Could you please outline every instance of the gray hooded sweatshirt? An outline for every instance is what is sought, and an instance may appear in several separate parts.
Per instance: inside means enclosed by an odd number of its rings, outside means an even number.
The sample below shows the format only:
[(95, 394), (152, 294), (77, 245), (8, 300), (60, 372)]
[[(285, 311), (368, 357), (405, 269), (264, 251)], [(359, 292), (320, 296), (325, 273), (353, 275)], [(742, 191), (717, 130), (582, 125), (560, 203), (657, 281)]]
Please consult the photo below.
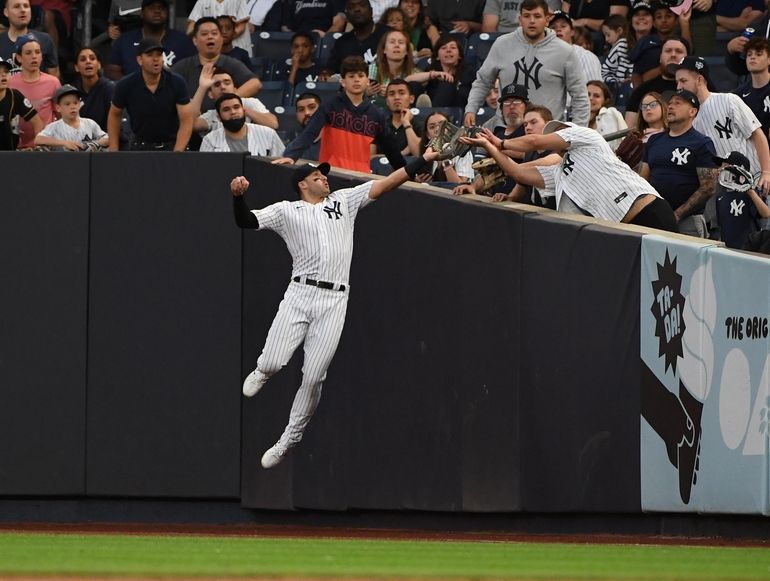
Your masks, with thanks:
[(545, 38), (534, 44), (529, 44), (520, 28), (513, 32), (498, 37), (493, 44), (488, 55), (480, 69), (470, 91), (465, 112), (476, 113), (498, 76), (501, 88), (513, 82), (527, 86), (530, 103), (544, 106), (550, 109), (555, 119), (562, 119), (568, 92), (572, 100), (572, 121), (585, 127), (589, 122), (590, 112), (585, 76), (581, 65), (572, 46), (557, 38), (553, 30), (545, 29)]

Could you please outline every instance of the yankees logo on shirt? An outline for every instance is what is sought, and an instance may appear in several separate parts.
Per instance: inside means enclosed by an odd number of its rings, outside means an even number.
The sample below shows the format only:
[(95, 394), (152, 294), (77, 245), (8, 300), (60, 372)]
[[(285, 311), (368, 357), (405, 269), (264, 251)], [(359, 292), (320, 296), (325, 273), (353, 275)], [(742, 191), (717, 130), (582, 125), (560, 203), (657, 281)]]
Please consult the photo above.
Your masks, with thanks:
[(730, 213), (736, 217), (742, 215), (745, 204), (744, 200), (739, 201), (735, 199), (730, 202)]
[(755, 173), (760, 171), (759, 159), (754, 145), (750, 140), (752, 133), (762, 125), (750, 108), (741, 99), (738, 95), (726, 93), (712, 93), (703, 102), (693, 123), (693, 127), (713, 140), (717, 155), (721, 157), (726, 157), (733, 151), (737, 151), (745, 155), (751, 163), (751, 171)]
[(672, 151), (671, 161), (675, 163), (679, 166), (683, 166), (687, 164), (687, 160), (691, 153), (690, 150), (685, 147), (684, 149), (677, 148)]
[(517, 84), (523, 84), (529, 89), (533, 88), (537, 90), (541, 87), (540, 74), (543, 65), (536, 57), (528, 65), (524, 56), (518, 60), (514, 62), (515, 70), (515, 74), (513, 82)]

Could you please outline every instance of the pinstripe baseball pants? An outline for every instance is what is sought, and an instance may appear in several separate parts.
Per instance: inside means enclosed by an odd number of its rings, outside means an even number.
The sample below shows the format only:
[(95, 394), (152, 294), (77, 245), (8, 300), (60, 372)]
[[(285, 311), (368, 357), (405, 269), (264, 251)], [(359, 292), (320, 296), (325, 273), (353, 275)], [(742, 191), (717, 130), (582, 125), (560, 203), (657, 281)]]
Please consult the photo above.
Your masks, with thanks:
[(305, 429), (313, 415), (320, 399), (323, 382), (338, 345), (345, 319), (347, 304), (347, 291), (337, 291), (291, 282), (280, 305), (267, 336), (264, 348), (257, 362), (257, 368), (261, 381), (266, 381), (286, 365), (299, 345), (304, 339), (304, 359), (301, 385), (295, 396), (287, 425), (279, 441), (290, 446), (297, 444), (301, 439)]

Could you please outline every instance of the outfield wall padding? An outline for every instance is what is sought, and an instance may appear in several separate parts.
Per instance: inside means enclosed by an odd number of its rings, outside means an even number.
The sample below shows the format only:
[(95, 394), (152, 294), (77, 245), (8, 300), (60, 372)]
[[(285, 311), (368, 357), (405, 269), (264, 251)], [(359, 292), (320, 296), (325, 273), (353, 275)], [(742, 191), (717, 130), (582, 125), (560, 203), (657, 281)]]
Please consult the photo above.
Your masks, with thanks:
[[(3, 265), (10, 276), (0, 292), (7, 326), (0, 345), (0, 411), (5, 445), (0, 453), (0, 493), (8, 495), (204, 499), (242, 499), (244, 507), (278, 509), (447, 511), (452, 512), (630, 512), (639, 511), (639, 233), (522, 209), (507, 209), (424, 187), (403, 186), (363, 211), (357, 222), (346, 328), (326, 381), (322, 401), (301, 445), (277, 469), (261, 471), (258, 459), (282, 432), (301, 375), (302, 351), (255, 398), (246, 400), (240, 394), (242, 379), (253, 367), (289, 279), (292, 264), (284, 243), (274, 233), (242, 232), (234, 224), (228, 183), (242, 172), (252, 183), (247, 199), (253, 208), (291, 197), (288, 168), (234, 154), (37, 154), (33, 159), (39, 178), (33, 195), (23, 184), (31, 154), (0, 154), (13, 179), (0, 201), (3, 224), (12, 241), (2, 249)], [(334, 189), (360, 183), (364, 176), (334, 172), (329, 178)]]

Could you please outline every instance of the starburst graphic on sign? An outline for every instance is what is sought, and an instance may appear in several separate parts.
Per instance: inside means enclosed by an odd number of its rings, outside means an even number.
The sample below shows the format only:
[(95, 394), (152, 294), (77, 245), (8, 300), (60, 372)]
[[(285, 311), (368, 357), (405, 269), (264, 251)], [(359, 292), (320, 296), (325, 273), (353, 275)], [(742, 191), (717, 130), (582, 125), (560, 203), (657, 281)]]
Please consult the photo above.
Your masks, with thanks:
[(656, 321), (655, 335), (659, 338), (659, 356), (665, 356), (665, 372), (670, 367), (676, 373), (677, 357), (683, 357), (682, 339), (685, 328), (685, 323), (683, 319), (683, 312), (685, 304), (685, 298), (681, 293), (682, 276), (677, 273), (677, 261), (676, 257), (671, 261), (667, 249), (663, 264), (656, 263), (658, 279), (652, 282), (653, 296), (653, 301), (650, 309)]

